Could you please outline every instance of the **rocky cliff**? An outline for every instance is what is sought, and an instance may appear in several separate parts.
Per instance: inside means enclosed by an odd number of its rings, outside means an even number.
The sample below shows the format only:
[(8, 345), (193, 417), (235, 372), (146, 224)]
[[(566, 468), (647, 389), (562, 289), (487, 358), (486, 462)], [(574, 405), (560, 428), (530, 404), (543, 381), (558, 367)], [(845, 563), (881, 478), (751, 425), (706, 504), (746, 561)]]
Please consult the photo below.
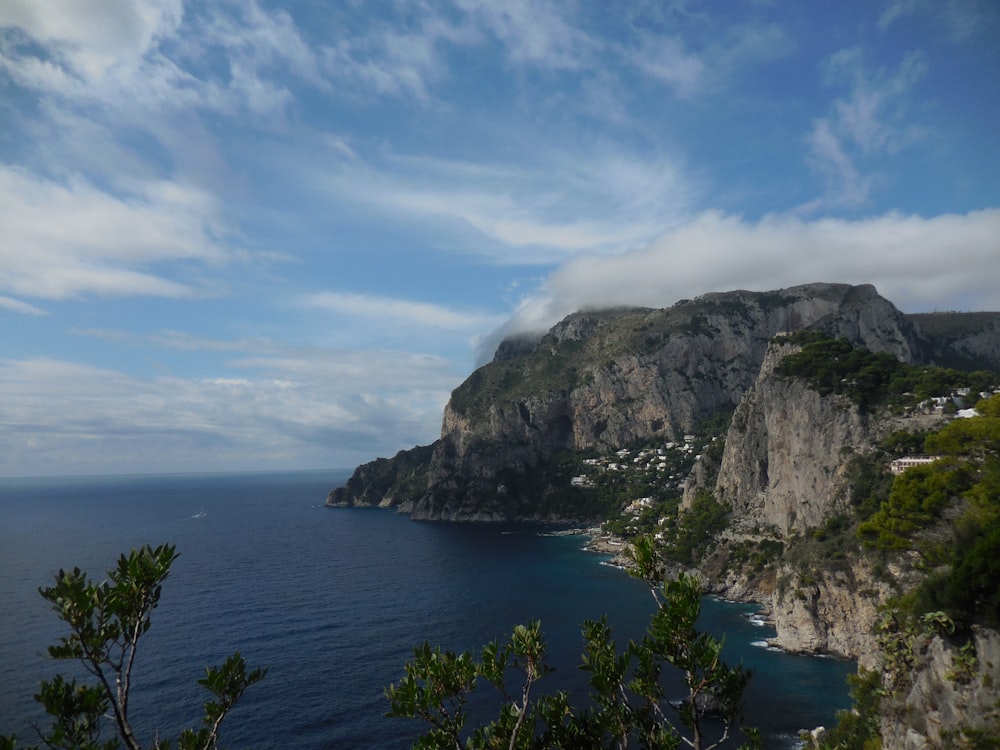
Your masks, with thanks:
[[(975, 626), (972, 637), (950, 639), (927, 631), (909, 631), (898, 675), (886, 666), (885, 633), (876, 626), (885, 616), (882, 607), (916, 591), (927, 576), (937, 576), (941, 587), (948, 564), (930, 562), (913, 551), (865, 555), (857, 535), (859, 464), (865, 456), (886, 463), (878, 452), (888, 436), (940, 429), (948, 420), (942, 415), (865, 408), (845, 395), (822, 395), (803, 378), (783, 375), (779, 364), (802, 347), (775, 340), (764, 357), (759, 377), (735, 410), (713, 486), (714, 494), (732, 508), (732, 523), (702, 567), (711, 588), (722, 595), (764, 602), (777, 632), (771, 643), (788, 651), (846, 655), (881, 676), (882, 696), (877, 712), (883, 748), (899, 750), (986, 746), (974, 742), (995, 736), (1000, 726), (1000, 632)], [(952, 510), (922, 533), (948, 548), (959, 544), (963, 502), (951, 497)], [(783, 551), (765, 567), (748, 565), (743, 550), (759, 547), (762, 539)], [(710, 471), (693, 472), (685, 497), (686, 506), (711, 477)], [(993, 360), (980, 358), (976, 363), (997, 366)]]
[[(416, 481), (410, 452), (394, 459), (406, 463), (406, 482), (387, 486), (382, 497), (359, 476), (329, 496), (330, 505), (394, 505), (417, 519), (492, 520), (561, 518), (579, 520), (599, 518), (607, 509), (574, 507), (572, 498), (554, 488), (540, 489), (547, 502), (539, 504), (539, 487), (532, 482), (530, 493), (524, 491), (522, 478), (563, 451), (605, 451), (648, 440), (675, 440), (715, 414), (732, 410), (756, 380), (770, 339), (778, 333), (812, 327), (875, 350), (889, 352), (906, 361), (920, 361), (926, 348), (917, 327), (869, 285), (811, 284), (764, 293), (739, 291), (709, 294), (662, 309), (628, 309), (582, 312), (571, 315), (539, 339), (516, 339), (501, 345), (493, 361), (475, 372), (454, 391), (444, 414), (441, 437), (430, 449), (425, 481)], [(394, 471), (381, 467), (380, 477)]]
[[(850, 504), (849, 469), (853, 457), (870, 451), (889, 428), (900, 428), (899, 420), (878, 419), (844, 396), (822, 396), (802, 379), (783, 376), (775, 371), (782, 359), (802, 347), (775, 341), (765, 353), (756, 383), (745, 392), (732, 417), (720, 466), (712, 488), (719, 499), (732, 509), (732, 522), (716, 555), (726, 559), (734, 549), (768, 539), (787, 547), (792, 541), (821, 528), (831, 519), (847, 513)], [(727, 575), (716, 575), (713, 585), (719, 593), (765, 603), (778, 631), (774, 644), (793, 652), (830, 653), (861, 659), (876, 652), (871, 627), (877, 607), (889, 594), (887, 587), (877, 582), (862, 560), (841, 558), (837, 563), (809, 570), (798, 564), (781, 562), (771, 567), (768, 576), (756, 579), (738, 567), (727, 566)], [(702, 488), (695, 476), (703, 482), (713, 475), (709, 472), (694, 473), (686, 488), (684, 505), (690, 507), (694, 495)]]
[(882, 746), (885, 750), (929, 750), (939, 748), (996, 747), (1000, 713), (997, 688), (1000, 683), (1000, 633), (994, 630), (979, 628), (962, 648), (938, 635), (924, 638), (917, 644), (914, 668), (884, 711), (881, 728)]
[[(730, 510), (729, 527), (717, 538), (710, 554), (696, 563), (716, 593), (766, 604), (777, 630), (775, 644), (790, 651), (839, 654), (876, 667), (880, 657), (874, 629), (879, 606), (904, 589), (915, 569), (897, 561), (890, 574), (875, 568), (886, 563), (861, 554), (857, 533), (858, 487), (868, 481), (859, 465), (885, 479), (884, 461), (872, 470), (880, 445), (891, 432), (916, 433), (939, 425), (944, 416), (890, 413), (836, 393), (823, 394), (803, 378), (782, 374), (779, 364), (801, 347), (780, 334), (812, 328), (910, 363), (1000, 369), (1000, 313), (903, 315), (869, 286), (814, 284), (766, 293), (734, 292), (707, 295), (662, 309), (624, 309), (582, 312), (569, 316), (544, 335), (505, 340), (491, 363), (479, 369), (454, 391), (445, 412), (439, 441), (360, 466), (345, 486), (330, 493), (327, 504), (393, 507), (417, 519), (478, 521), (531, 520), (599, 520), (619, 509), (597, 503), (583, 504), (560, 467), (564, 455), (605, 455), (635, 444), (668, 444), (716, 416), (732, 414), (721, 455), (703, 455), (688, 478), (681, 509), (693, 508), (702, 489)], [(912, 685), (882, 722), (888, 748), (944, 747), (949, 728), (969, 725), (976, 712), (992, 710), (1000, 634), (978, 631), (976, 673), (956, 680), (955, 667), (969, 664), (943, 641), (928, 641), (919, 658)]]
[(784, 357), (801, 348), (788, 344), (775, 344), (766, 354), (757, 380), (741, 400), (733, 416), (715, 490), (742, 524), (773, 528), (782, 536), (819, 526), (828, 518), (845, 510), (846, 500), (843, 486), (848, 457), (853, 453), (869, 451), (885, 431), (884, 425), (845, 397), (823, 397), (801, 379), (778, 376), (774, 368)]
[(907, 320), (915, 327), (923, 351), (921, 359), (929, 364), (970, 370), (981, 369), (994, 369), (1000, 360), (1000, 314), (985, 312), (949, 312), (907, 315)]

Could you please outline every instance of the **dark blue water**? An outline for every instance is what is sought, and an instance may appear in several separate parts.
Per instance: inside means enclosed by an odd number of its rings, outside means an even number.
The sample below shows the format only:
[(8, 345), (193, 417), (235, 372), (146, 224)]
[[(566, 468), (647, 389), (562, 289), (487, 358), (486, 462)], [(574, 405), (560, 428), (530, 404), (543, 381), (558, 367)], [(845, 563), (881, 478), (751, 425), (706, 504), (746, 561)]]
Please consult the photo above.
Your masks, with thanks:
[[(543, 536), (535, 528), (415, 523), (385, 510), (332, 510), (322, 507), (328, 489), (346, 479), (346, 472), (299, 472), (280, 474), (0, 480), (0, 733), (16, 732), (25, 743), (34, 739), (29, 722), (43, 720), (31, 696), (40, 680), (70, 666), (47, 659), (44, 649), (62, 633), (58, 620), (36, 591), (61, 567), (78, 566), (100, 576), (123, 551), (144, 544), (173, 543), (180, 553), (140, 651), (132, 714), (155, 717), (155, 722), (138, 722), (148, 743), (157, 727), (165, 737), (197, 722), (205, 695), (196, 682), (206, 665), (221, 662), (231, 651), (240, 650), (250, 665), (267, 665), (267, 679), (251, 689), (223, 727), (223, 744), (235, 748), (408, 748), (420, 725), (383, 716), (387, 708), (382, 688), (399, 677), (413, 645), (426, 640), (454, 650), (476, 649), (489, 640), (503, 638), (516, 623), (541, 619), (556, 671), (544, 681), (582, 696), (586, 676), (576, 669), (581, 651), (580, 623), (607, 613), (620, 643), (641, 636), (653, 603), (645, 586), (581, 550), (581, 538)], [(835, 710), (848, 704), (844, 678), (853, 665), (835, 660), (790, 656), (750, 645), (771, 633), (746, 619), (753, 608), (705, 600), (702, 627), (727, 637), (728, 658), (757, 668), (747, 699), (747, 716), (765, 731), (768, 747), (788, 746), (797, 729), (830, 723)]]

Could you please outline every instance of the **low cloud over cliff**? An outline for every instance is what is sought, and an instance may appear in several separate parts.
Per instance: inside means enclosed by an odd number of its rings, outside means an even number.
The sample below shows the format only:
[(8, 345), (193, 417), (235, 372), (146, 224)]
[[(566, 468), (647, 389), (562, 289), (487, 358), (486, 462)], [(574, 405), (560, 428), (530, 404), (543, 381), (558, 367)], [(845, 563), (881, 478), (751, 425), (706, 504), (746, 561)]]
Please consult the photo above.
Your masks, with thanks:
[(795, 215), (772, 215), (755, 222), (717, 211), (704, 211), (689, 222), (665, 232), (647, 246), (617, 255), (590, 255), (574, 258), (551, 273), (535, 293), (526, 297), (510, 320), (483, 343), (480, 359), (488, 359), (504, 335), (545, 330), (576, 309), (622, 306), (666, 307), (681, 299), (712, 291), (739, 289), (760, 291), (815, 281), (871, 284), (906, 313), (945, 309), (968, 310), (1000, 310), (1000, 271), (996, 270), (1000, 251), (1000, 209), (988, 209), (961, 214), (947, 214), (928, 218), (894, 213), (859, 220), (805, 219)]

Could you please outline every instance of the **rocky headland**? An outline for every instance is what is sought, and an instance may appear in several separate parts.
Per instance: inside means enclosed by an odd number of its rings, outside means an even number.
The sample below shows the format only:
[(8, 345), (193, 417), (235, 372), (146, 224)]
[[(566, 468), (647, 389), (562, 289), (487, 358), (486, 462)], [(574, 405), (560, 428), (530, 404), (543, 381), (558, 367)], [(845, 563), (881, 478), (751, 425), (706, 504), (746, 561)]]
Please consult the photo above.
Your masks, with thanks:
[[(392, 507), (418, 520), (570, 522), (594, 526), (633, 509), (636, 519), (659, 515), (660, 534), (678, 536), (702, 516), (719, 521), (708, 540), (690, 542), (678, 564), (699, 571), (714, 594), (763, 603), (777, 630), (774, 644), (791, 651), (842, 655), (876, 669), (885, 651), (876, 627), (885, 605), (927, 575), (911, 554), (871, 556), (858, 543), (858, 519), (873, 511), (861, 507), (890, 483), (885, 447), (890, 436), (931, 432), (951, 419), (946, 410), (886, 408), (857, 399), (858, 390), (826, 389), (783, 371), (783, 362), (804, 347), (796, 332), (811, 331), (909, 365), (1000, 370), (1000, 313), (903, 314), (869, 285), (811, 284), (764, 293), (740, 291), (709, 294), (662, 309), (622, 309), (576, 312), (542, 335), (503, 342), (492, 362), (477, 370), (451, 394), (438, 441), (360, 466), (344, 487), (331, 491), (327, 505)], [(997, 660), (978, 660), (976, 678), (944, 688), (941, 675), (954, 673), (954, 651), (943, 636), (925, 643), (902, 705), (927, 709), (923, 724), (896, 716), (883, 719), (884, 747), (936, 747), (955, 722), (996, 699)], [(612, 472), (615, 454), (641, 446), (657, 446), (653, 461), (644, 457), (643, 482), (664, 487), (638, 499), (623, 495), (625, 482)], [(622, 539), (606, 531), (592, 534), (592, 544), (608, 555), (621, 553)], [(666, 446), (684, 446), (691, 452), (681, 481), (672, 484), (677, 469)], [(978, 629), (976, 653), (992, 654), (1000, 637), (994, 630)]]

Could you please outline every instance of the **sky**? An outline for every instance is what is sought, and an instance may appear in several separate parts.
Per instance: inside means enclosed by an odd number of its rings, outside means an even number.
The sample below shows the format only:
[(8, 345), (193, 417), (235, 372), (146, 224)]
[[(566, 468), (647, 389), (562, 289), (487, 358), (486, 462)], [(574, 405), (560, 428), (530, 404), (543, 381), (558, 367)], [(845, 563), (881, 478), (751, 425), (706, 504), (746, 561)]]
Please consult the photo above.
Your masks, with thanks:
[(0, 476), (345, 468), (437, 439), (448, 394), (489, 357), (503, 334), (546, 329), (573, 310), (612, 305), (663, 306), (710, 291), (775, 289), (810, 282), (871, 283), (903, 311), (1000, 310), (1000, 5), (992, 0), (841, 0), (834, 2), (583, 0), (299, 0), (0, 0)]

